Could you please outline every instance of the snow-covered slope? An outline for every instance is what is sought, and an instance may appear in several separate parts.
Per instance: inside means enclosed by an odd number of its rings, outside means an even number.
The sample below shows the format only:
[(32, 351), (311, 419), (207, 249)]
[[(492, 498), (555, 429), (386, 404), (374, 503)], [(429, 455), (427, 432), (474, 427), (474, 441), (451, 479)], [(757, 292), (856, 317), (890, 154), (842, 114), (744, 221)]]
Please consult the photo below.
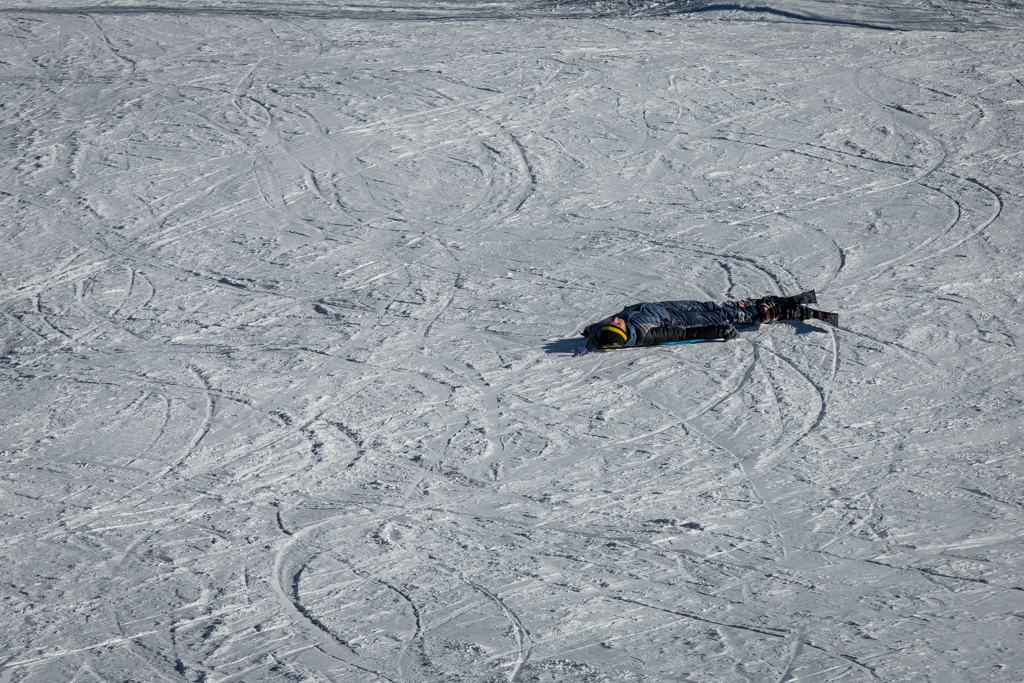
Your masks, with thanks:
[[(697, 3), (88, 3), (9, 3), (0, 13), (0, 283), (3, 329), (0, 357), (0, 681), (1019, 681), (1024, 665), (1023, 357), (1024, 65), (1019, 3), (790, 3), (768, 6)], [(812, 288), (845, 329), (788, 323), (744, 330), (740, 341), (571, 357), (581, 325), (639, 300), (732, 299)]]

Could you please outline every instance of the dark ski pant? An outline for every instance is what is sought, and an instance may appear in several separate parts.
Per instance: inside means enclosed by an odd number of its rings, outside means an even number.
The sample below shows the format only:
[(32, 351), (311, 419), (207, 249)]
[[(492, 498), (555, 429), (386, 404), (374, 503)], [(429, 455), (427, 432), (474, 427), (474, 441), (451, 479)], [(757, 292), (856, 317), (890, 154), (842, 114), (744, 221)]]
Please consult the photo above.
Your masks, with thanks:
[(681, 327), (688, 327), (729, 324), (734, 325), (752, 325), (761, 323), (761, 316), (758, 307), (750, 304), (744, 305), (739, 302), (727, 302), (719, 303), (688, 300), (658, 302), (677, 317)]

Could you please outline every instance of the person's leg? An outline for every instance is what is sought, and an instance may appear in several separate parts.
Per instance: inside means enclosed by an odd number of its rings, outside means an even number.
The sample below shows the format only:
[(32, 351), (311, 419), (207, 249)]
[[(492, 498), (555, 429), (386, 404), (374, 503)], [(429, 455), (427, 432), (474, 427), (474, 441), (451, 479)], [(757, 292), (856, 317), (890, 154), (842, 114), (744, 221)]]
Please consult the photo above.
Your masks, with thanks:
[(751, 325), (771, 323), (777, 320), (805, 320), (811, 317), (809, 310), (798, 304), (816, 301), (814, 290), (790, 297), (771, 296), (719, 303), (687, 300), (659, 302), (674, 313), (683, 327), (724, 324), (741, 325)]
[(721, 303), (684, 300), (659, 302), (676, 315), (681, 326), (686, 327), (729, 324), (738, 325), (760, 324), (761, 320), (760, 309), (756, 306), (746, 302), (727, 302)]
[(718, 306), (726, 315), (729, 323), (735, 325), (755, 325), (760, 324), (765, 321), (762, 308), (747, 301), (741, 301), (739, 302), (731, 301), (729, 302), (724, 302)]

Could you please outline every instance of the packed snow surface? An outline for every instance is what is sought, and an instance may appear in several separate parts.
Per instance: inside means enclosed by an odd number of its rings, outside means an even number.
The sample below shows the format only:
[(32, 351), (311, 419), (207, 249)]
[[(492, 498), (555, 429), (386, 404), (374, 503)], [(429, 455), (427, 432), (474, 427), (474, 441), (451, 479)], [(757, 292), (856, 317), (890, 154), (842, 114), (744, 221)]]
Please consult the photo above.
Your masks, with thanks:
[[(0, 321), (0, 682), (42, 681), (496, 681), (885, 682), (1020, 681), (1024, 667), (1024, 261), (1024, 8), (1013, 2), (740, 3), (102, 2), (7, 3), (0, 11)], [(582, 326), (638, 301), (735, 299), (813, 289), (843, 329), (812, 321), (745, 328), (739, 341), (572, 356)]]

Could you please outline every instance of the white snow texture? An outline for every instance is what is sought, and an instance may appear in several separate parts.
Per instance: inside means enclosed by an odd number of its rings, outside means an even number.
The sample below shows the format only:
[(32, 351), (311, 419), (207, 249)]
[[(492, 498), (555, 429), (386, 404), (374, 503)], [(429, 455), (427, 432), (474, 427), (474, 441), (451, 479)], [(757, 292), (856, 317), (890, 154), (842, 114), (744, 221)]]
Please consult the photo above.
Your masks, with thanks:
[[(944, 0), (728, 2), (373, 1), (23, 0), (0, 6), (0, 503), (0, 682), (674, 681), (755, 683), (1024, 681), (1024, 258), (1024, 4)], [(813, 289), (842, 330), (813, 321), (742, 328), (740, 340), (572, 356), (582, 326), (640, 300), (730, 300)]]

